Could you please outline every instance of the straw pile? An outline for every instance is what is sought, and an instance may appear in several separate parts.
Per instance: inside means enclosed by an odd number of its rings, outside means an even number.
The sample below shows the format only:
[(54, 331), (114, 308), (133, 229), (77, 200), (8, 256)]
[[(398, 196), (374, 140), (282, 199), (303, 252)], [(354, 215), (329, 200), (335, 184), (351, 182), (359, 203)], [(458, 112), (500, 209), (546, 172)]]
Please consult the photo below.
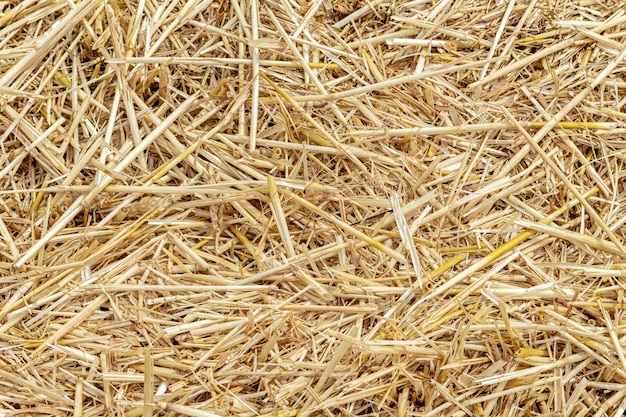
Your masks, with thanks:
[(7, 0), (0, 3), (0, 415), (5, 416), (483, 416), (622, 415), (626, 408), (625, 301), (624, 191), (626, 14), (621, 2), (608, 0), (519, 1), (191, 0)]

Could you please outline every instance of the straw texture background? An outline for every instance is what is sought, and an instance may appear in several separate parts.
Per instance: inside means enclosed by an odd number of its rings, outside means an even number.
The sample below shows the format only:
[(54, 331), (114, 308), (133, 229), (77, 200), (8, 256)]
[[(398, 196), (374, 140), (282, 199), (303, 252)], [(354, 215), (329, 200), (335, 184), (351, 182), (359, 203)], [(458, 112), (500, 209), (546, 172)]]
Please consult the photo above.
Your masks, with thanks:
[(0, 0), (0, 416), (301, 416), (619, 416), (626, 410), (625, 190), (626, 13), (622, 2), (609, 0), (396, 1), (374, 0)]

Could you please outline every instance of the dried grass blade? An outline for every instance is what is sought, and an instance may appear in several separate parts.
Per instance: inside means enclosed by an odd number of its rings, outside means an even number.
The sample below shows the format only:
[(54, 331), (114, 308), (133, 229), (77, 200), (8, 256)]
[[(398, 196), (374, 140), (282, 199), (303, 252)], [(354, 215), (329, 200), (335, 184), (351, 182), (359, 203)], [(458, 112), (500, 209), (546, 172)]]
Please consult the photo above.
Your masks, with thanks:
[(574, 354), (553, 362), (542, 365), (534, 366), (523, 370), (515, 371), (502, 375), (497, 375), (485, 378), (478, 379), (476, 382), (482, 385), (491, 385), (509, 381), (533, 375), (537, 375), (544, 372), (582, 361), (588, 358), (587, 353), (577, 353), (579, 354)]
[(593, 248), (616, 255), (621, 255), (622, 251), (612, 242), (603, 240), (595, 237), (586, 235), (559, 227), (547, 224), (543, 224), (525, 220), (517, 220), (515, 223), (519, 226), (559, 238), (583, 247), (587, 246)]
[(149, 346), (144, 349), (144, 366), (143, 370), (144, 378), (143, 382), (144, 386), (143, 405), (143, 417), (152, 417), (154, 409), (153, 403), (154, 371), (154, 364), (151, 349)]
[(267, 176), (267, 184), (269, 189), (270, 199), (270, 205), (280, 235), (283, 241), (283, 245), (289, 258), (296, 256), (296, 254), (285, 215), (280, 202), (279, 193), (275, 180), (272, 176)]
[(402, 211), (397, 194), (393, 194), (390, 198), (391, 204), (401, 238), (404, 246), (408, 249), (416, 276), (416, 281), (420, 289), (422, 289), (422, 282), (421, 269), (419, 261), (419, 257), (413, 241), (412, 234), (410, 230), (406, 219)]
[(219, 414), (209, 411), (203, 410), (199, 408), (185, 405), (168, 403), (164, 402), (157, 402), (156, 405), (163, 410), (168, 411), (175, 413), (179, 415), (191, 417), (224, 417), (224, 414)]

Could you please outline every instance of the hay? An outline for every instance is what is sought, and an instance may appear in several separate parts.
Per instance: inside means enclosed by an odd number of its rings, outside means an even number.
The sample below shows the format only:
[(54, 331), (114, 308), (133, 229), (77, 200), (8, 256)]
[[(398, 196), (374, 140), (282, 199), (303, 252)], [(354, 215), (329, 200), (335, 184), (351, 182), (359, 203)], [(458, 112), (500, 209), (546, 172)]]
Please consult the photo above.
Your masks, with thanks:
[(624, 171), (626, 12), (620, 2), (588, 0), (471, 2), (467, 1), (189, 0), (185, 1), (9, 0), (0, 4), (0, 416), (124, 416), (441, 416), (622, 415), (626, 409), (625, 288), (620, 279), (626, 275)]

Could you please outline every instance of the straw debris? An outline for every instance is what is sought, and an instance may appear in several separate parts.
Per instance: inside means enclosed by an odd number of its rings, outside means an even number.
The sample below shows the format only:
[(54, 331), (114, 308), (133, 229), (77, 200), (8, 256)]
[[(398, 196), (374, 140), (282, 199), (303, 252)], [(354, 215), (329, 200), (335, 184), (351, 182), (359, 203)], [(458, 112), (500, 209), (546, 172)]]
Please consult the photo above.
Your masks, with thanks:
[(626, 409), (626, 362), (623, 311), (626, 307), (625, 178), (626, 8), (612, 0), (517, 1), (195, 0), (180, 1), (0, 0), (0, 416), (8, 416), (312, 416), (456, 416), (623, 415)]

